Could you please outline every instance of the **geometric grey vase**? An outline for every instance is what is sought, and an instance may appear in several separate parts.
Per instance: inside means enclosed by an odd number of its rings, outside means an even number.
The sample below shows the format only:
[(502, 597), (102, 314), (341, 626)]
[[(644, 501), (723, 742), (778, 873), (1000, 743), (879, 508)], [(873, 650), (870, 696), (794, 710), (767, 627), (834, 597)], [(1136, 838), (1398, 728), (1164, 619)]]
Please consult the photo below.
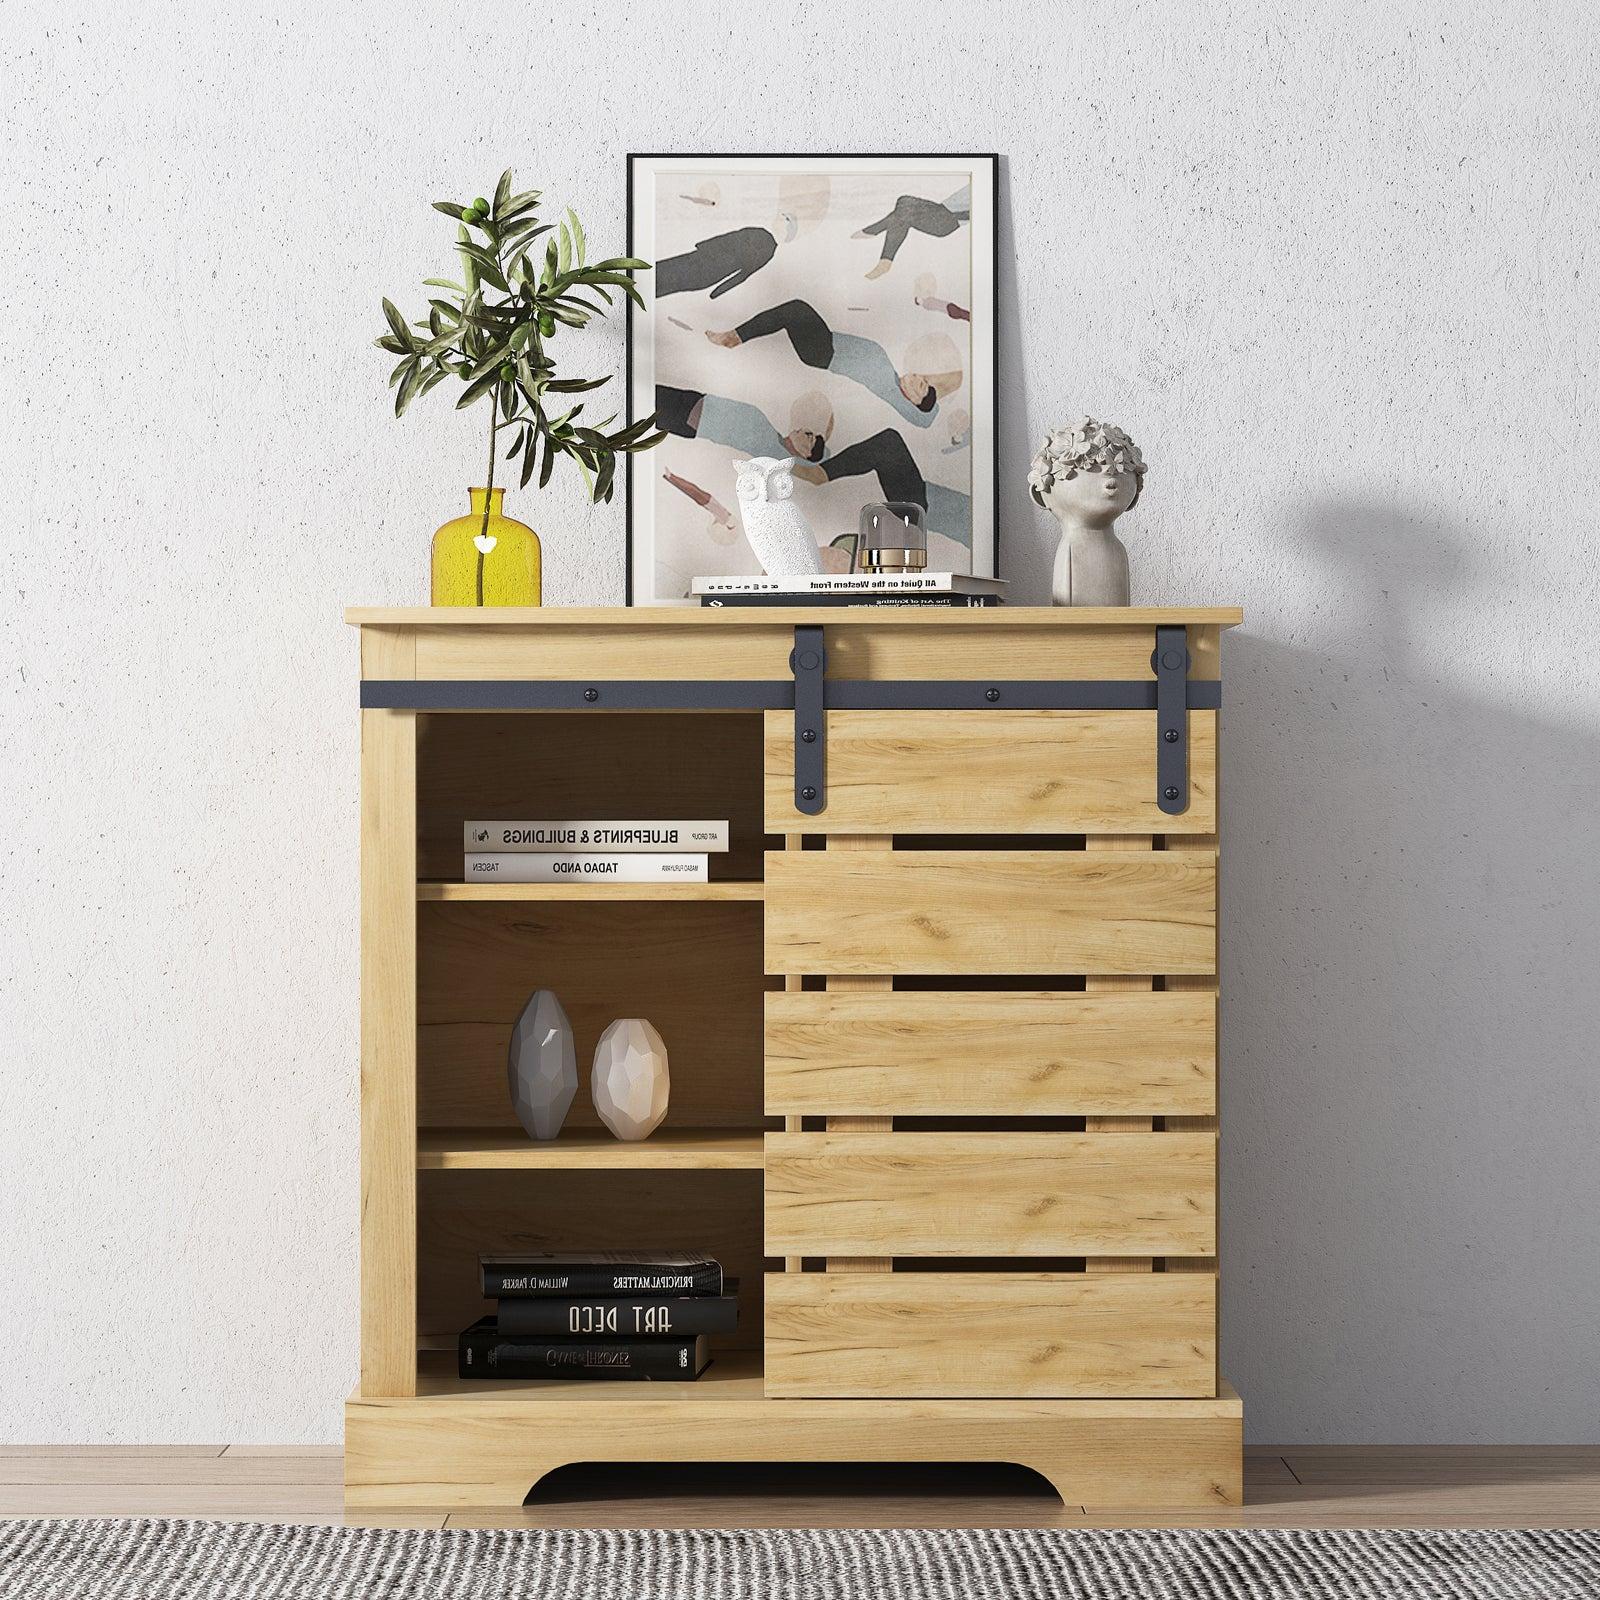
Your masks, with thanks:
[(540, 989), (530, 997), (512, 1030), (508, 1054), (508, 1083), (515, 1112), (525, 1131), (534, 1139), (547, 1140), (556, 1138), (574, 1099), (578, 1084), (574, 1039), (569, 1021), (555, 993)]
[(666, 1114), (670, 1089), (667, 1050), (659, 1034), (649, 1022), (642, 1019), (619, 1019), (607, 1026), (596, 1048), (591, 1076), (591, 1095), (598, 1116), (618, 1139), (630, 1141), (642, 1140), (655, 1130)]

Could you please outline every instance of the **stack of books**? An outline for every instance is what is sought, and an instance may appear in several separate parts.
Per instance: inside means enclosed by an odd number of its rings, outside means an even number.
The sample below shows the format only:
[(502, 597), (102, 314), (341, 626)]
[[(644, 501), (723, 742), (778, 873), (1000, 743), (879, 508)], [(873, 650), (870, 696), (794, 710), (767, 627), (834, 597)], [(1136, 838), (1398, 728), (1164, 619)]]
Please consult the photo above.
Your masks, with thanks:
[(730, 843), (728, 821), (467, 821), (464, 827), (464, 877), (467, 882), (494, 879), (517, 883), (555, 883), (571, 881), (605, 881), (630, 884), (708, 880), (708, 854), (727, 852)]
[(702, 577), (693, 579), (690, 593), (699, 597), (702, 607), (741, 606), (813, 606), (856, 605), (969, 607), (1002, 605), (1005, 581), (950, 572), (922, 571), (899, 573), (863, 573), (749, 577)]
[(459, 1334), (458, 1369), (461, 1379), (584, 1378), (635, 1380), (694, 1380), (710, 1362), (708, 1335), (734, 1332), (737, 1320), (736, 1281), (724, 1279), (720, 1263), (703, 1255), (596, 1251), (585, 1255), (485, 1255), (480, 1258), (482, 1291), (498, 1308)]

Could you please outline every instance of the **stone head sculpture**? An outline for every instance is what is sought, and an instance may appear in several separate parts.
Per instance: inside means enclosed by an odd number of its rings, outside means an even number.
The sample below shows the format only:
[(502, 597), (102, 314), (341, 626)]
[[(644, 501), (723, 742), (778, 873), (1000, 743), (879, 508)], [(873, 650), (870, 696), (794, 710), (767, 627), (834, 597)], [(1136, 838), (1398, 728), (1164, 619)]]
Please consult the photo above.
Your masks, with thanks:
[(1128, 605), (1131, 599), (1126, 551), (1112, 530), (1115, 520), (1138, 501), (1146, 468), (1139, 448), (1122, 428), (1084, 416), (1075, 424), (1052, 429), (1030, 465), (1029, 481), (1032, 498), (1056, 517), (1061, 527), (1052, 587), (1052, 602), (1059, 605)]

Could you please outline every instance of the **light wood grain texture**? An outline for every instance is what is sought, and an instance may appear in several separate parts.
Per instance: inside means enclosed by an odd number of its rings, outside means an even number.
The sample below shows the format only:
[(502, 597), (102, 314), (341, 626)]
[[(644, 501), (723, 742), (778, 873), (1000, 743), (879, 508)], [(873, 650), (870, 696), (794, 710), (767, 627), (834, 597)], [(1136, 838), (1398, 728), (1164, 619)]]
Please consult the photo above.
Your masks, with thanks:
[[(1090, 833), (1085, 837), (1085, 851), (1090, 852), (1150, 852), (1154, 839), (1148, 834), (1126, 835)], [(1092, 1115), (1086, 1118), (1085, 1129), (1090, 1133), (1151, 1132), (1155, 1124), (1149, 1115)], [(1123, 975), (1093, 975), (1085, 979), (1085, 993), (1142, 993), (1151, 991), (1153, 981), (1147, 976)], [(1091, 1273), (1150, 1273), (1156, 1264), (1151, 1257), (1126, 1256), (1106, 1257), (1088, 1257), (1084, 1269)]]
[[(887, 1133), (893, 1128), (892, 1113), (880, 1114), (828, 1116), (824, 1126), (831, 1132)], [(830, 975), (826, 980), (828, 992), (870, 994), (892, 990), (892, 978), (880, 975)], [(831, 1256), (825, 1263), (826, 1271), (849, 1273), (888, 1273), (892, 1271), (892, 1258), (887, 1255)], [(827, 849), (839, 852), (893, 850), (893, 837), (888, 835), (838, 833), (827, 838)]]
[[(1045, 630), (1121, 629), (1187, 625), (1193, 631), (1240, 626), (1244, 615), (1239, 607), (1021, 607), (953, 609), (856, 608), (823, 607), (764, 608), (754, 623), (792, 627), (798, 622), (838, 627), (965, 628), (979, 632), (1021, 624)], [(351, 607), (344, 613), (346, 624), (367, 628), (530, 629), (555, 632), (598, 627), (629, 631), (640, 629), (743, 630), (753, 626), (749, 608), (660, 607), (656, 608), (590, 607)]]
[(829, 1273), (771, 1275), (766, 1286), (766, 1393), (778, 1396), (950, 1397), (1199, 1396), (1214, 1393), (1215, 1280), (1194, 1275), (1096, 1278), (1080, 1274), (903, 1272), (877, 1277), (850, 1277)]
[(764, 1261), (761, 1233), (761, 1175), (757, 1170), (617, 1169), (423, 1171), (418, 1174), (419, 1220), (418, 1290), (414, 1314), (419, 1334), (451, 1341), (459, 1331), (495, 1308), (480, 1295), (479, 1253), (572, 1251), (577, 1249), (699, 1250), (720, 1261), (727, 1276), (739, 1279), (737, 1331), (712, 1339), (713, 1352), (760, 1346)]
[(1241, 1501), (1240, 1408), (1236, 1395), (1204, 1400), (780, 1400), (762, 1395), (759, 1374), (747, 1368), (714, 1382), (715, 1366), (693, 1384), (479, 1383), (427, 1379), (413, 1400), (353, 1398), (346, 1407), (346, 1503), (368, 1509), (420, 1502), (430, 1507), (519, 1506), (536, 1479), (568, 1463), (582, 1461), (1014, 1461), (1041, 1472), (1066, 1502), (1100, 1501), (1164, 1507), (1227, 1506)]
[(1215, 1137), (1207, 1134), (835, 1133), (768, 1134), (766, 1141), (766, 1246), (768, 1254), (942, 1256), (1056, 1256), (1122, 1254), (1211, 1254), (1214, 1249)]
[[(1145, 829), (1165, 828), (1209, 832), (1215, 828), (1215, 711), (1191, 712), (1190, 807), (1181, 818), (1164, 817), (1157, 804), (1155, 725), (1149, 711), (893, 711), (829, 711), (826, 716), (827, 766), (826, 809), (804, 825), (822, 833), (888, 831), (906, 834), (1071, 834)], [(794, 826), (794, 715), (768, 711), (765, 718), (765, 816), (770, 831)]]
[(1136, 857), (1060, 851), (894, 851), (869, 855), (832, 851), (767, 854), (766, 962), (769, 972), (926, 974), (999, 973), (1018, 974), (1200, 972), (1215, 968), (1215, 864), (1211, 856), (1144, 853)]
[[(871, 1359), (879, 1312), (929, 1293), (940, 1273), (888, 1271), (896, 1254), (955, 1258), (1165, 1256), (1190, 1265), (1214, 1253), (1214, 1132), (1123, 1132), (1129, 1118), (1205, 1116), (1214, 1108), (1213, 995), (1178, 992), (1182, 978), (1215, 976), (1215, 855), (1151, 850), (1154, 747), (1127, 716), (1066, 727), (1046, 713), (1003, 724), (962, 714), (839, 724), (836, 808), (821, 824), (782, 812), (785, 849), (767, 857), (767, 719), (758, 714), (604, 712), (407, 717), (412, 739), (379, 884), (388, 916), (409, 925), (413, 960), (388, 964), (410, 986), (411, 1105), (364, 1167), (364, 1199), (403, 1163), (413, 1216), (386, 1246), (410, 1276), (372, 1302), (402, 1341), (389, 1350), (403, 1393), (356, 1395), (349, 1412), (348, 1497), (360, 1515), (403, 1517), (454, 1508), (514, 1516), (532, 1479), (569, 1461), (916, 1461), (1013, 1459), (1041, 1470), (1078, 1505), (1230, 1507), (1240, 1498), (1239, 1403), (1229, 1390), (1206, 1400), (1164, 1398), (1186, 1365), (1202, 1391), (1213, 1369), (1212, 1275), (963, 1272), (1006, 1304), (949, 1293)], [(1195, 677), (1216, 677), (1225, 612), (818, 612), (426, 613), (362, 632), (366, 678), (787, 680), (794, 624), (825, 627), (831, 679), (1147, 679), (1156, 622), (1186, 625)], [(453, 1336), (485, 1309), (476, 1275), (482, 1250), (706, 1249), (740, 1280), (741, 1322), (699, 1384), (462, 1384), (450, 1374)], [(728, 816), (735, 842), (710, 886), (456, 885), (460, 824), (470, 816), (591, 814), (601, 792), (634, 814)], [(656, 1139), (628, 1147), (599, 1136), (586, 1097), (554, 1144), (524, 1142), (505, 1102), (504, 1051), (512, 1021), (535, 986), (562, 994), (584, 1059), (615, 1015), (650, 1016), (672, 1051), (673, 1105)], [(949, 1092), (936, 1102), (940, 1047), (880, 1032), (865, 1062), (812, 1037), (823, 1133), (802, 1133), (797, 1105), (763, 1144), (762, 995), (787, 1004), (866, 1005), (953, 1008), (966, 1037), (943, 1046)], [(882, 1398), (769, 1397), (761, 1350), (768, 1276), (813, 1320), (769, 1370), (774, 1387), (808, 1361), (882, 1385)], [(894, 1116), (1101, 1117), (1100, 1133), (892, 1131)], [(1086, 1085), (1102, 1101), (981, 1109), (995, 1063), (1033, 1063), (1039, 1085)], [(1211, 839), (1216, 719), (1195, 717), (1195, 805), (1174, 826)], [(890, 830), (942, 843), (998, 828), (1041, 835), (1041, 849), (893, 851)], [(1061, 832), (1127, 837), (1142, 830), (1143, 850), (1067, 851)], [(892, 988), (896, 973), (969, 983), (976, 1017), (963, 997)], [(1090, 992), (1004, 990), (1008, 975), (1089, 978)], [(1148, 1387), (1149, 1398), (1056, 1397), (1125, 1382)], [(1052, 1046), (1045, 1011), (1053, 1003), (1080, 1025)], [(974, 1384), (972, 1397), (922, 1397), (952, 1381)], [(840, 1335), (845, 1313), (867, 1320), (860, 1341)], [(827, 851), (803, 851), (801, 829), (827, 838)], [(830, 1271), (802, 1273), (802, 1257), (823, 1257)], [(830, 1100), (852, 1077), (869, 1088)], [(277, 1460), (234, 1470), (273, 1475)]]
[(769, 993), (765, 998), (766, 1111), (770, 1114), (900, 1114), (910, 1116), (1031, 1116), (1209, 1114), (1215, 1107), (1215, 1000), (1201, 995), (956, 990), (944, 992), (844, 993)]
[[(1202, 994), (1216, 998), (1220, 980), (1214, 975), (1193, 975), (1173, 974), (1165, 979), (1165, 988), (1170, 993), (1191, 995)], [(1218, 1129), (1220, 1106), (1210, 1113), (1170, 1114), (1164, 1119), (1164, 1126), (1170, 1131), (1214, 1131)], [(1167, 840), (1167, 850), (1173, 852), (1196, 851), (1215, 853), (1218, 849), (1218, 836), (1174, 836)], [(1167, 1272), (1199, 1271), (1204, 1272), (1216, 1270), (1215, 1259), (1174, 1257), (1166, 1260)]]
[[(413, 1392), (415, 1377), (416, 1212), (414, 1156), (416, 1120), (416, 932), (415, 715), (405, 712), (365, 709), (361, 714), (361, 1059), (360, 1373), (363, 1393), (404, 1395)], [(363, 635), (363, 668), (372, 675), (410, 676), (415, 640), (408, 634), (371, 630)]]
[[(569, 1467), (544, 1480), (527, 1506), (503, 1503), (445, 1510), (344, 1511), (340, 1489), (327, 1480), (343, 1457), (318, 1446), (230, 1446), (226, 1456), (266, 1457), (283, 1474), (260, 1496), (227, 1469), (219, 1446), (0, 1445), (0, 1514), (21, 1519), (54, 1515), (158, 1517), (408, 1527), (506, 1528), (949, 1527), (1181, 1526), (1186, 1527), (1600, 1527), (1600, 1446), (1301, 1446), (1245, 1450), (1242, 1506), (1141, 1510), (1066, 1505), (1039, 1480), (1021, 1481), (1016, 1468), (980, 1460), (945, 1466), (883, 1462), (648, 1464)], [(156, 1478), (162, 1459), (176, 1467), (170, 1481)]]
[[(784, 993), (799, 993), (803, 987), (803, 977), (798, 974), (784, 974), (783, 979)], [(784, 846), (787, 850), (799, 851), (804, 848), (804, 837), (802, 833), (791, 832), (785, 835)], [(803, 1270), (803, 1258), (797, 1255), (784, 1256), (784, 1271), (797, 1273)], [(784, 1123), (787, 1132), (802, 1132), (801, 1116), (796, 1115), (785, 1115)]]
[(656, 1169), (760, 1169), (763, 1164), (762, 1134), (758, 1131), (662, 1127), (646, 1140), (622, 1141), (606, 1132), (564, 1130), (555, 1140), (535, 1141), (503, 1131), (452, 1130), (424, 1135), (419, 1142), (417, 1165), (422, 1170), (513, 1169), (605, 1169), (617, 1171)]
[[(840, 607), (782, 618), (765, 609), (706, 627), (665, 626), (634, 611), (628, 619), (517, 627), (456, 621), (416, 628), (416, 677), (425, 680), (542, 680), (606, 682), (640, 680), (786, 682), (792, 678), (788, 660), (797, 623), (819, 623), (826, 628), (827, 677), (874, 681), (964, 680), (968, 681), (1151, 680), (1154, 626), (1128, 622), (1091, 626), (1034, 621), (1004, 612), (995, 621), (971, 622), (981, 610), (948, 610), (929, 621), (907, 625), (905, 611), (868, 608), (865, 616), (845, 615)], [(1192, 677), (1216, 676), (1206, 650), (1195, 646), (1206, 630), (1191, 627)]]
[(582, 1085), (566, 1120), (570, 1131), (600, 1127), (587, 1087), (587, 1072), (602, 1031), (619, 1015), (648, 1018), (668, 1046), (672, 1093), (663, 1129), (726, 1127), (748, 1130), (761, 1127), (761, 909), (755, 905), (679, 902), (669, 905), (519, 904), (431, 905), (419, 908), (419, 1111), (422, 1127), (517, 1128), (506, 1084), (506, 1052), (512, 1026), (533, 990), (547, 987), (559, 996), (573, 1028)]

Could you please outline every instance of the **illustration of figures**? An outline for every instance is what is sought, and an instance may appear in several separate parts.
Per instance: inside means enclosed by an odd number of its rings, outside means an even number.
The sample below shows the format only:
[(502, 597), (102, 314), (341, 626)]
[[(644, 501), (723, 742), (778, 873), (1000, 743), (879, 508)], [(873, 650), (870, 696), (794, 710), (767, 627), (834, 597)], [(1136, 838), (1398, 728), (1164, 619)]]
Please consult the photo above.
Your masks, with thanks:
[(731, 349), (777, 332), (786, 334), (798, 358), (807, 365), (854, 381), (890, 405), (903, 419), (919, 427), (928, 427), (937, 413), (939, 399), (959, 388), (963, 380), (961, 356), (954, 342), (945, 335), (927, 335), (911, 342), (906, 351), (908, 371), (900, 375), (881, 344), (854, 334), (834, 332), (810, 304), (796, 298), (748, 318), (732, 330), (705, 332), (712, 343)]
[(882, 235), (881, 258), (866, 275), (869, 280), (886, 274), (910, 232), (914, 230), (936, 237), (944, 237), (956, 231), (961, 223), (971, 221), (971, 185), (963, 186), (942, 203), (910, 195), (900, 195), (890, 213), (851, 236), (859, 239)]
[[(831, 188), (827, 178), (798, 177), (785, 179), (779, 184), (777, 217), (772, 228), (751, 226), (698, 241), (690, 251), (658, 261), (651, 276), (656, 300), (675, 294), (707, 289), (714, 299), (739, 286), (772, 261), (781, 243), (792, 242), (805, 227), (826, 215)], [(720, 200), (720, 188), (707, 203), (714, 205)]]
[(927, 511), (929, 529), (971, 549), (971, 495), (926, 480), (903, 437), (892, 429), (885, 429), (853, 445), (847, 446), (820, 464), (797, 463), (792, 472), (794, 477), (818, 485), (857, 475), (876, 474), (884, 501), (915, 501)]
[(701, 392), (658, 385), (655, 391), (656, 426), (664, 432), (686, 438), (699, 438), (723, 445), (747, 457), (794, 457), (803, 462), (821, 462), (834, 426), (833, 410), (825, 395), (811, 390), (797, 398), (790, 407), (789, 432), (783, 435), (757, 406)]
[(711, 520), (708, 533), (717, 544), (732, 544), (737, 537), (739, 530), (731, 511), (702, 487), (668, 470), (663, 472), (663, 479), (709, 512)]
[(939, 296), (936, 278), (931, 274), (922, 274), (916, 280), (914, 298), (914, 303), (923, 309), (938, 314), (942, 314), (954, 320), (971, 321), (970, 308), (960, 306)]
[(655, 295), (658, 300), (674, 294), (709, 288), (713, 299), (742, 283), (770, 262), (777, 251), (778, 243), (772, 232), (765, 228), (749, 227), (698, 241), (690, 252), (658, 261), (653, 277)]

